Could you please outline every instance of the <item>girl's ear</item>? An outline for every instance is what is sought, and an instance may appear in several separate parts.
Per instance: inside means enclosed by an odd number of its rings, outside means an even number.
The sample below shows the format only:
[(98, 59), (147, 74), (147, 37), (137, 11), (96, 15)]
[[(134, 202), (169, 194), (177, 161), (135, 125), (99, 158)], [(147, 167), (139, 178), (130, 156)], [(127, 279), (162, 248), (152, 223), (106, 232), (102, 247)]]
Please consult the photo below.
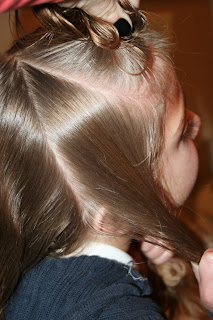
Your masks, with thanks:
[(105, 234), (113, 236), (117, 236), (122, 235), (124, 234), (121, 228), (118, 228), (118, 224), (115, 225), (117, 226), (114, 226), (115, 222), (113, 216), (108, 212), (106, 208), (102, 207), (96, 213), (93, 219), (93, 228), (99, 232), (105, 233)]
[(129, 248), (131, 240), (128, 236), (127, 233), (127, 229), (121, 226), (123, 225), (116, 222), (112, 214), (108, 212), (106, 208), (100, 208), (96, 214), (93, 219), (93, 230), (98, 231), (92, 236), (94, 236), (93, 241), (101, 242), (118, 248), (125, 252), (127, 252)]

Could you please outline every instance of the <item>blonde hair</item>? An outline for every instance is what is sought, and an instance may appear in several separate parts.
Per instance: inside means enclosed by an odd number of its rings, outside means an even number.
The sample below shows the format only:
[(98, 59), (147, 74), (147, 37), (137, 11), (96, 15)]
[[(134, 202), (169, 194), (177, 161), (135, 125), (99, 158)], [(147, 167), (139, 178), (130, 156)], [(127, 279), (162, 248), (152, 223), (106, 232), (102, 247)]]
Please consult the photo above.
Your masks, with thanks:
[(158, 165), (163, 147), (165, 101), (169, 83), (163, 80), (170, 75), (171, 65), (162, 50), (162, 42), (156, 34), (144, 27), (144, 17), (128, 5), (123, 5), (129, 12), (135, 28), (131, 36), (120, 39), (116, 28), (111, 24), (89, 16), (81, 10), (74, 9), (64, 11), (55, 5), (42, 6), (37, 9), (44, 22), (43, 27), (17, 41), (11, 49), (0, 57), (0, 113), (1, 147), (0, 178), (1, 184), (0, 199), (1, 213), (0, 217), (1, 233), (1, 292), (0, 307), (2, 308), (10, 296), (21, 276), (47, 255), (60, 256), (70, 253), (82, 244), (89, 226), (93, 226), (93, 219), (96, 211), (101, 208), (105, 208), (109, 223), (127, 226), (125, 232), (128, 236), (139, 240), (148, 235), (173, 243), (175, 251), (184, 258), (197, 261), (201, 251), (183, 230), (171, 208), (169, 201), (158, 182)]

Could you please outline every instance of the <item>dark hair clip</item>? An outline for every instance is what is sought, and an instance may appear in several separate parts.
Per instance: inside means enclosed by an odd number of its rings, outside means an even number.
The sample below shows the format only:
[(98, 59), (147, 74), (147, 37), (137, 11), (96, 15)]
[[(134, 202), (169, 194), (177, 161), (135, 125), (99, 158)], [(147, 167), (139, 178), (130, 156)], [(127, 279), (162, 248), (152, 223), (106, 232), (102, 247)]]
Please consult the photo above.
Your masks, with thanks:
[(128, 21), (123, 18), (119, 19), (116, 23), (115, 21), (114, 25), (117, 29), (120, 36), (121, 37), (128, 36), (132, 33), (132, 29), (131, 26)]

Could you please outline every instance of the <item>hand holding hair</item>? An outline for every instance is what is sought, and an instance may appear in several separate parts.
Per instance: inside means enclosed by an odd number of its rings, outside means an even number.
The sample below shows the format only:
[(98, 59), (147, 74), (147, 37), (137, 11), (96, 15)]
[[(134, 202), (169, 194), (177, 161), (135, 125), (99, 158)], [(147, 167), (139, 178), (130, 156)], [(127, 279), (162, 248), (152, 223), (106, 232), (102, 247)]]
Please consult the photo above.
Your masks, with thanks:
[[(199, 265), (192, 262), (192, 267), (196, 278), (199, 284), (200, 298), (204, 306), (211, 312), (213, 312), (213, 248), (206, 250), (202, 257)], [(173, 253), (171, 251), (167, 250), (160, 246), (153, 244), (149, 242), (143, 241), (141, 245), (141, 250), (143, 253), (153, 264), (158, 265), (163, 264), (173, 257)], [(212, 313), (211, 316), (213, 317)]]
[[(62, 7), (74, 8), (75, 7), (82, 9), (89, 14), (103, 19), (109, 22), (114, 23), (119, 32), (120, 36), (125, 36), (130, 34), (132, 30), (132, 23), (130, 18), (128, 14), (124, 11), (120, 5), (117, 0), (80, 0), (74, 1), (64, 1), (58, 5)], [(139, 8), (140, 0), (129, 0), (130, 4), (135, 8)]]
[[(55, 35), (59, 33), (64, 36), (82, 38), (88, 39), (88, 37), (99, 47), (107, 49), (115, 49), (119, 47), (122, 41), (129, 40), (132, 36), (134, 32), (138, 32), (145, 31), (147, 24), (147, 18), (135, 7), (134, 7), (131, 1), (125, 2), (125, 0), (98, 0), (97, 3), (93, 0), (78, 0), (80, 1), (69, 2), (69, 4), (73, 3), (72, 7), (66, 7), (54, 4), (39, 5), (34, 7), (34, 11), (41, 23), (50, 33)], [(112, 16), (110, 13), (117, 10), (116, 8), (120, 8), (119, 10), (130, 20), (131, 24), (123, 18), (118, 19), (113, 26), (112, 20)], [(107, 12), (106, 3), (113, 4)], [(114, 15), (114, 20), (121, 15)], [(85, 4), (90, 2), (90, 6)], [(137, 1), (133, 0), (133, 4)], [(131, 25), (135, 25), (133, 29)]]
[[(130, 34), (132, 30), (132, 23), (130, 18), (126, 12), (122, 8), (117, 0), (71, 0), (67, 1), (55, 0), (20, 0), (16, 1), (14, 0), (10, 0), (4, 1), (0, 0), (0, 13), (2, 13), (11, 10), (15, 10), (22, 7), (27, 5), (32, 6), (38, 5), (44, 3), (59, 3), (60, 6), (66, 8), (78, 8), (82, 9), (89, 14), (103, 19), (114, 24), (118, 30), (120, 36), (126, 36)], [(129, 3), (134, 7), (138, 9), (140, 4), (140, 0), (130, 0)]]
[[(122, 18), (127, 20), (130, 24), (132, 24), (130, 19), (129, 17), (124, 11), (119, 4), (117, 0), (80, 0), (74, 1), (70, 0), (72, 1), (64, 1), (59, 4), (60, 6), (64, 7), (68, 7), (72, 8), (76, 7), (82, 9), (89, 14), (92, 15), (96, 16), (108, 21), (109, 22), (115, 23), (118, 19)], [(131, 0), (130, 3), (137, 8), (139, 7), (139, 2), (141, 1), (137, 1)]]
[(196, 277), (198, 281), (200, 293), (200, 297), (203, 304), (209, 311), (213, 312), (213, 248), (206, 250), (202, 257), (200, 262), (199, 265), (197, 265), (193, 263), (192, 266)]

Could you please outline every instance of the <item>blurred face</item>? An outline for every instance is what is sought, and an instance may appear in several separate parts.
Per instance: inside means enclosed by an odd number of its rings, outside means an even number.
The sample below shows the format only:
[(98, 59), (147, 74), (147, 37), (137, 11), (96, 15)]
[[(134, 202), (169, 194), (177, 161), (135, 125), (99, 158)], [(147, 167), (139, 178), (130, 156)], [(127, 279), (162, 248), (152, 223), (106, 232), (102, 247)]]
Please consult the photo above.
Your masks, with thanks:
[(200, 118), (195, 114), (187, 109), (186, 108), (184, 101), (183, 93), (178, 83), (175, 80), (174, 87), (171, 83), (171, 89), (169, 89), (167, 100), (165, 124), (165, 148), (162, 155), (162, 164), (163, 186), (170, 193), (172, 202), (175, 206), (179, 206), (183, 204), (191, 192), (196, 180), (198, 172), (198, 156), (194, 141), (200, 129)]

